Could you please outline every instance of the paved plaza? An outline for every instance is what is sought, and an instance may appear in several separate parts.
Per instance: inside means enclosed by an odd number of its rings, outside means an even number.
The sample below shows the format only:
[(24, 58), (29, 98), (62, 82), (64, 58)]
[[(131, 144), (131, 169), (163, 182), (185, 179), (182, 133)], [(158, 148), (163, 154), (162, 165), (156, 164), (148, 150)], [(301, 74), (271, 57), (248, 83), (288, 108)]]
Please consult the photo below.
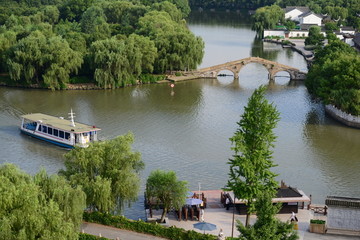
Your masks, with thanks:
[[(321, 219), (326, 220), (326, 216), (322, 215), (314, 216), (311, 211), (299, 209), (299, 213), (297, 214), (299, 230), (298, 229), (299, 239), (302, 240), (351, 240), (360, 239), (360, 237), (350, 236), (345, 236), (330, 234), (317, 234), (309, 232), (309, 225), (310, 219)], [(224, 208), (205, 208), (204, 218), (205, 222), (213, 223), (213, 224), (217, 225), (217, 229), (213, 231), (205, 231), (210, 234), (218, 235), (220, 228), (222, 229), (225, 236), (232, 236), (232, 226), (233, 210), (231, 207), (228, 211)], [(193, 224), (199, 222), (190, 220), (186, 221), (178, 221), (174, 213), (169, 213), (169, 225), (183, 228), (187, 230), (194, 230), (200, 232), (204, 232), (193, 228)], [(277, 216), (280, 220), (285, 221), (289, 220), (292, 214), (278, 214)], [(235, 221), (239, 220), (245, 223), (245, 215), (239, 215), (235, 213), (234, 216)], [(234, 228), (233, 235), (238, 237), (239, 233), (235, 226)], [(251, 216), (251, 223), (254, 223), (256, 219), (256, 216)]]

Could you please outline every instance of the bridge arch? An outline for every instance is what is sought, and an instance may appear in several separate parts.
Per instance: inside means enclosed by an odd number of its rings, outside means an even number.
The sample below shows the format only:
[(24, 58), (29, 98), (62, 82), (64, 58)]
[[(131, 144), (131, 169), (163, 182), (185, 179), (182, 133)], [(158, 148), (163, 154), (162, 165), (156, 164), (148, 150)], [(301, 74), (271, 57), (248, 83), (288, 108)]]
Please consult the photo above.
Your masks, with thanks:
[(255, 57), (251, 57), (229, 62), (206, 68), (200, 69), (194, 72), (201, 77), (208, 77), (213, 78), (217, 77), (218, 73), (223, 70), (227, 70), (233, 73), (235, 79), (239, 77), (239, 73), (244, 66), (250, 63), (258, 63), (263, 65), (268, 71), (268, 75), (270, 80), (274, 80), (276, 73), (283, 71), (288, 72), (290, 76), (290, 79), (294, 79), (301, 80), (305, 79), (306, 73), (301, 72), (299, 69), (288, 66), (261, 58)]

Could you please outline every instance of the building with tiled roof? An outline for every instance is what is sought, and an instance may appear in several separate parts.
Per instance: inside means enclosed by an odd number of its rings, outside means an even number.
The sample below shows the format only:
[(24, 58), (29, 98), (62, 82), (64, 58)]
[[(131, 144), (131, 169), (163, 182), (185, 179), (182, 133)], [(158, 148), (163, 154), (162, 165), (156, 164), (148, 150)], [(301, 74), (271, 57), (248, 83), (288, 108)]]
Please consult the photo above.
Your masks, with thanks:
[(312, 12), (306, 12), (308, 13), (304, 13), (298, 16), (300, 24), (315, 24), (319, 26), (321, 26), (322, 22), (322, 16), (314, 13)]
[(285, 19), (290, 19), (294, 21), (299, 21), (299, 15), (303, 14), (310, 11), (309, 7), (297, 6), (289, 6), (284, 9), (285, 15)]

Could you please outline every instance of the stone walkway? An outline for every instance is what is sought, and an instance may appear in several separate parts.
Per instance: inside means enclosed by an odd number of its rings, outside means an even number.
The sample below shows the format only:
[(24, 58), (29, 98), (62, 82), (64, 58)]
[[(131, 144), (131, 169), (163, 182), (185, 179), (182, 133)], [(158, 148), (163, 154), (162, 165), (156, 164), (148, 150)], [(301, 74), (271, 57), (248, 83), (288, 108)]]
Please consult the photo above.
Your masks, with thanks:
[[(93, 223), (85, 223), (82, 224), (81, 229), (86, 233), (111, 239), (128, 240), (163, 240), (165, 239), (153, 236), (115, 228)], [(326, 216), (321, 215), (315, 216), (309, 210), (299, 210), (297, 217), (299, 221), (298, 225), (299, 227), (298, 233), (300, 238), (298, 239), (301, 240), (360, 240), (360, 237), (325, 234), (317, 234), (308, 232), (310, 219), (321, 219), (326, 220)], [(232, 224), (233, 212), (231, 207), (228, 211), (224, 208), (206, 208), (204, 216), (205, 221), (217, 225), (217, 229), (213, 231), (206, 231), (206, 233), (217, 235), (221, 227), (225, 236), (232, 236)], [(188, 230), (194, 230), (202, 233), (204, 232), (193, 228), (193, 225), (199, 221), (178, 221), (173, 212), (168, 214), (169, 220), (168, 226), (174, 226)], [(284, 222), (290, 219), (291, 214), (278, 214), (277, 217)], [(245, 215), (239, 215), (235, 213), (234, 216), (235, 221), (238, 220), (245, 222)], [(235, 226), (234, 229), (233, 236), (238, 236), (239, 234)], [(251, 219), (251, 223), (255, 223), (256, 217), (252, 215)], [(154, 211), (154, 216), (160, 215), (162, 213)]]
[[(305, 210), (300, 209), (297, 215), (299, 222), (298, 224), (299, 228), (298, 233), (301, 240), (351, 240), (360, 239), (360, 237), (348, 236), (335, 235), (329, 234), (317, 234), (308, 232), (310, 219), (321, 219), (326, 220), (326, 216), (320, 215), (314, 216), (311, 211)], [(213, 224), (217, 225), (217, 229), (213, 231), (206, 231), (206, 233), (217, 235), (221, 227), (225, 236), (232, 236), (232, 224), (233, 212), (231, 207), (228, 211), (224, 208), (206, 208), (204, 216), (205, 222), (213, 223)], [(169, 213), (169, 225), (183, 228), (187, 230), (194, 230), (200, 232), (204, 232), (193, 228), (193, 224), (199, 222), (190, 220), (186, 221), (178, 221), (174, 213)], [(280, 220), (285, 221), (289, 220), (292, 214), (278, 214), (277, 216)], [(239, 215), (235, 213), (234, 217), (235, 221), (239, 220), (245, 224), (245, 215)], [(233, 236), (238, 236), (239, 234), (235, 226)], [(251, 223), (254, 223), (256, 219), (256, 216), (251, 216)]]
[(156, 237), (152, 235), (143, 234), (131, 231), (116, 228), (94, 223), (90, 223), (84, 222), (81, 226), (81, 230), (82, 232), (97, 236), (101, 236), (109, 239), (124, 240), (164, 240), (164, 238)]

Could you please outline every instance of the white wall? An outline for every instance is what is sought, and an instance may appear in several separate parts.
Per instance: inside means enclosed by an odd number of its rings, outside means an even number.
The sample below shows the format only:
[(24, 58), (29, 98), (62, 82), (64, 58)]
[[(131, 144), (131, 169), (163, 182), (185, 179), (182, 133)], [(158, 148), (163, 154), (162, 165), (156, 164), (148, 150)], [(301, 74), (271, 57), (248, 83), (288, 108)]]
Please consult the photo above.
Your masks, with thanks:
[(285, 19), (288, 19), (289, 18), (294, 21), (299, 21), (299, 17), (298, 16), (304, 13), (302, 12), (301, 11), (297, 9), (294, 9), (286, 13), (285, 14)]
[(341, 229), (360, 231), (360, 209), (356, 208), (350, 208), (334, 206), (329, 206), (327, 220), (327, 226), (328, 228)]
[(305, 17), (301, 17), (300, 20), (300, 24), (318, 24), (316, 25), (321, 26), (322, 20), (322, 19), (313, 14), (311, 14)]
[(264, 30), (264, 37), (271, 36), (276, 36), (285, 37), (285, 32), (282, 30)]
[(308, 31), (299, 31), (293, 30), (289, 32), (289, 37), (308, 37)]

